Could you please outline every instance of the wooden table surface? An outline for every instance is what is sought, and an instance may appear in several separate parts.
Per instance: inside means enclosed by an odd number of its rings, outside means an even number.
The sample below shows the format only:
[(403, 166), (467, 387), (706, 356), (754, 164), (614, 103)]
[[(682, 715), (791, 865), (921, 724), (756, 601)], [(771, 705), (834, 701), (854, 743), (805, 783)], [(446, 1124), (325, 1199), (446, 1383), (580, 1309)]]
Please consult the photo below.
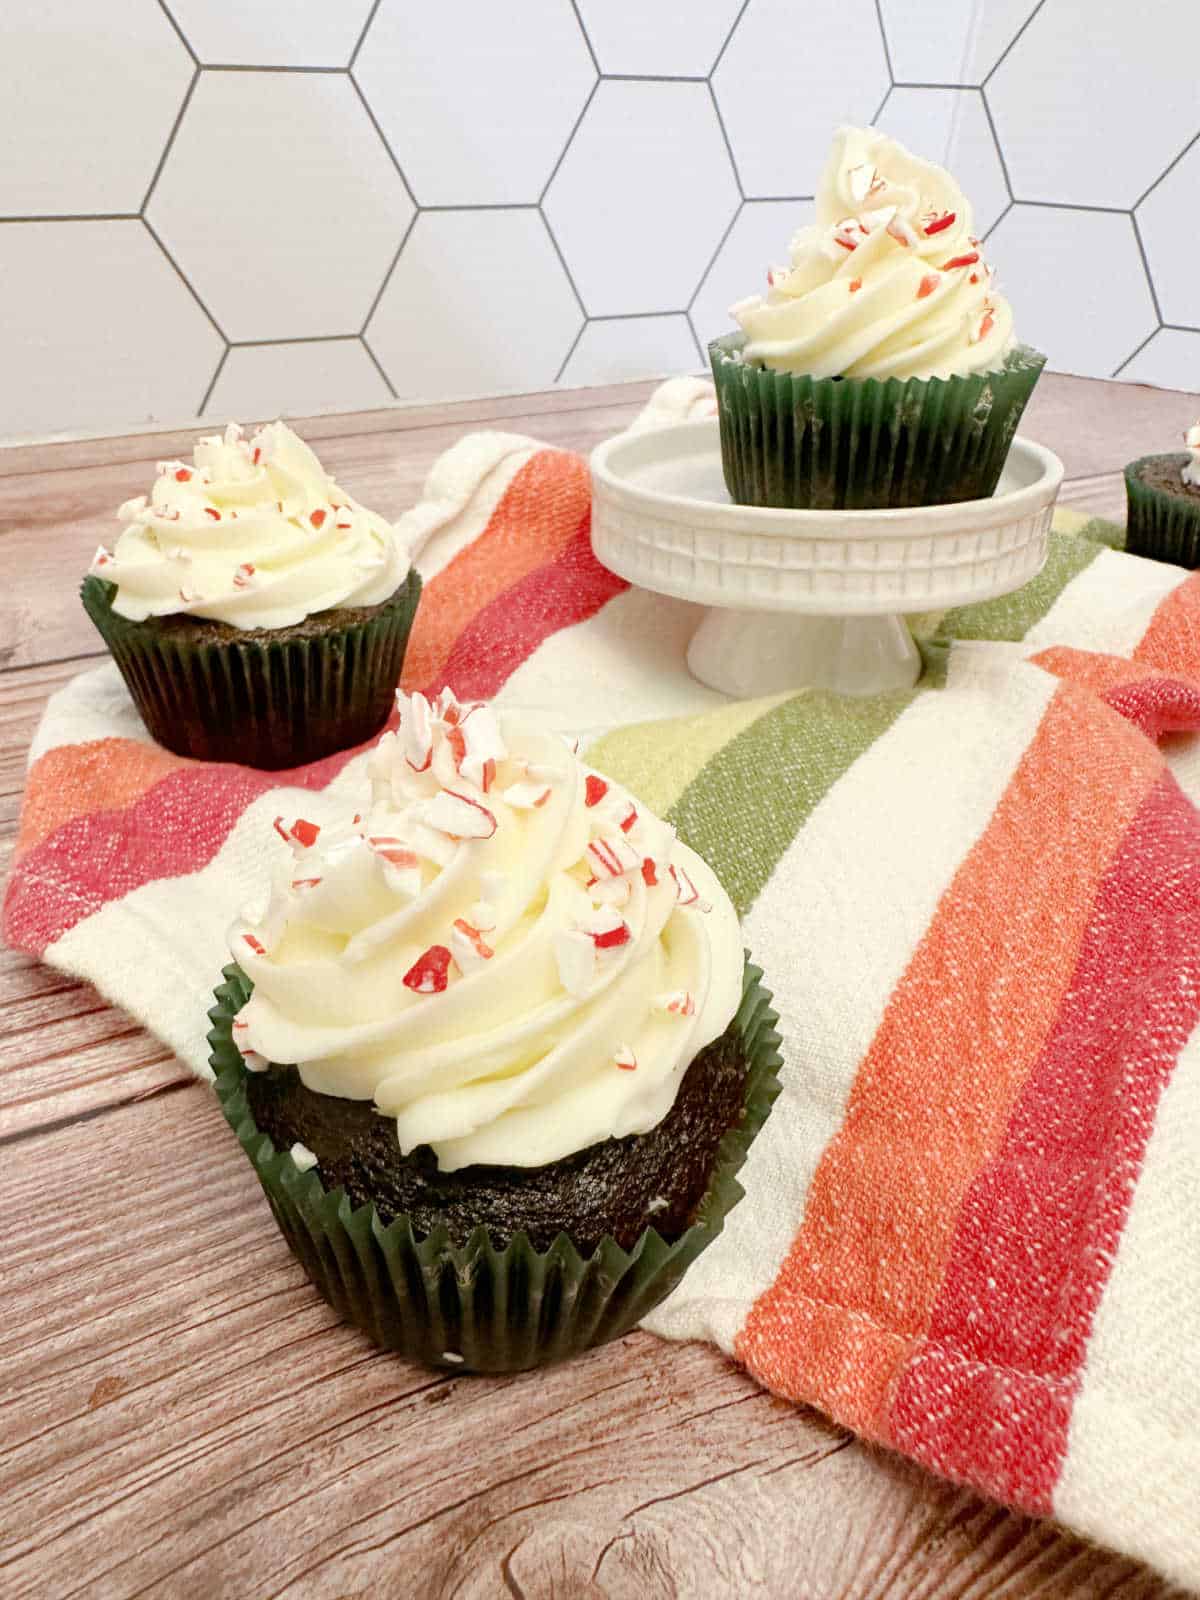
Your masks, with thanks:
[[(1172, 1591), (1145, 1569), (952, 1487), (763, 1392), (715, 1350), (635, 1334), (557, 1369), (508, 1379), (442, 1376), (380, 1353), (334, 1317), (283, 1245), (254, 1177), (211, 1097), (160, 1045), (90, 989), (8, 951), (0, 951), (0, 1213), (5, 1217), (0, 1375), (0, 1594), (50, 1600), (68, 1596), (422, 1596), (914, 1596), (1163, 1597)], [(156, 459), (180, 453), (191, 436), (158, 434), (0, 450), (0, 867), (12, 851), (28, 744), (48, 694), (102, 654), (77, 599), (78, 580), (120, 501), (146, 488)], [(651, 389), (647, 384), (320, 419), (300, 425), (338, 477), (365, 503), (394, 516), (413, 503), (434, 457), (469, 427), (494, 426), (584, 450), (625, 425)], [(1093, 513), (1122, 515), (1121, 463), (1148, 451), (1176, 448), (1196, 398), (1143, 388), (1044, 376), (1022, 430), (1059, 451), (1067, 466), (1063, 501)]]

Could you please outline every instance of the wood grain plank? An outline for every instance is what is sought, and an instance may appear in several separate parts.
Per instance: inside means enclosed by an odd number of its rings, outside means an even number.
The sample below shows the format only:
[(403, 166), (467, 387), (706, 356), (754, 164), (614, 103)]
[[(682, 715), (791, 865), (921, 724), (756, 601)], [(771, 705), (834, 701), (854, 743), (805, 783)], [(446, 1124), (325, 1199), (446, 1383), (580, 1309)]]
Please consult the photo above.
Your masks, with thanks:
[[(335, 412), (306, 417), (287, 417), (291, 426), (313, 441), (373, 433), (392, 433), (445, 425), (465, 431), (473, 427), (513, 427), (512, 419), (585, 411), (612, 405), (643, 405), (659, 384), (655, 380), (561, 390), (551, 390), (425, 405), (397, 404), (356, 412)], [(0, 475), (52, 472), (68, 468), (148, 460), (180, 454), (201, 433), (214, 431), (212, 420), (152, 428), (139, 432), (68, 435), (62, 438), (0, 444)], [(273, 419), (264, 417), (240, 419), (247, 429)]]
[(375, 1351), (322, 1303), (286, 1250), (250, 1171), (208, 1091), (194, 1086), (9, 1146), (0, 1179), (7, 1230), (6, 1317), (0, 1337), (0, 1585), (9, 1596), (237, 1595), (274, 1596), (569, 1596), (746, 1595), (1013, 1597), (1167, 1600), (1169, 1588), (1129, 1562), (1088, 1547), (1050, 1526), (1020, 1519), (856, 1442), (821, 1418), (768, 1396), (716, 1351), (636, 1335), (556, 1369), (506, 1380), (442, 1377)]

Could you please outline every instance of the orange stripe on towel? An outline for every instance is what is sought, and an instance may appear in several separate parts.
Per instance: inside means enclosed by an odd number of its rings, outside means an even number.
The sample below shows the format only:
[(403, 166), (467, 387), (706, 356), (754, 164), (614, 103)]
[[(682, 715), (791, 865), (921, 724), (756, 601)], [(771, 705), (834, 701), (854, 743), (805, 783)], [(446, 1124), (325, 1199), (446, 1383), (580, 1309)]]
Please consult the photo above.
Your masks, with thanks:
[(28, 777), (14, 859), (22, 857), (65, 823), (98, 810), (119, 810), (140, 798), (160, 780), (183, 767), (195, 764), (156, 746), (116, 736), (87, 743), (64, 745), (49, 750), (34, 763)]
[(410, 691), (439, 680), (455, 644), (479, 614), (501, 594), (539, 568), (551, 564), (578, 532), (580, 521), (590, 505), (590, 475), (584, 459), (555, 450), (540, 450), (519, 469), (493, 512), (484, 531), (427, 584), (407, 649), (401, 686)]
[(1134, 659), (1162, 671), (1200, 678), (1200, 573), (1190, 576), (1164, 598), (1157, 608), (1144, 636), (1134, 652)]
[[(931, 1320), (964, 1195), (1003, 1142), (1012, 1110), (1057, 1018), (1071, 981), (1097, 888), (1164, 765), (1155, 747), (1083, 689), (1059, 687), (983, 834), (959, 868), (891, 1001), (854, 1082), (843, 1124), (826, 1149), (813, 1179), (801, 1227), (774, 1284), (754, 1304), (738, 1342), (738, 1353), (762, 1382), (796, 1400), (815, 1403), (860, 1432), (886, 1438), (886, 1410), (892, 1387)], [(1126, 780), (1114, 791), (1113, 770)]]

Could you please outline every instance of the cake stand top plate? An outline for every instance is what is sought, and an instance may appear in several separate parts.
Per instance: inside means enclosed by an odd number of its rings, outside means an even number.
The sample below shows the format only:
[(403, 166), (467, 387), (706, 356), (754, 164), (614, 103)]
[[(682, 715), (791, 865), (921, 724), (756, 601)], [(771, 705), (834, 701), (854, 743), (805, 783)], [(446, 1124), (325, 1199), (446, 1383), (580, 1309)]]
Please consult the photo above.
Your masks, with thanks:
[(1011, 591), (1031, 579), (1044, 563), (1053, 504), (1064, 472), (1060, 459), (1033, 440), (1015, 437), (997, 491), (990, 498), (943, 505), (875, 510), (793, 510), (732, 505), (723, 480), (718, 421), (704, 419), (615, 437), (593, 452), (593, 544), (600, 561), (640, 586), (710, 605), (837, 616), (927, 611), (981, 600)]

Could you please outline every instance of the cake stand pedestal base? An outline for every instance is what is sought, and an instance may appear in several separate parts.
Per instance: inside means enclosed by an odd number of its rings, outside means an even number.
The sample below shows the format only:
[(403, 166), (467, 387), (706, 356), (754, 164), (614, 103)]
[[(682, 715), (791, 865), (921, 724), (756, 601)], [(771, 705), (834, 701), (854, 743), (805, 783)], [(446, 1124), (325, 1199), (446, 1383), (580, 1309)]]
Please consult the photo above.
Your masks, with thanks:
[(737, 698), (755, 698), (783, 692), (802, 685), (855, 697), (911, 688), (921, 674), (921, 658), (904, 618), (894, 615), (858, 616), (810, 616), (713, 608), (701, 623), (688, 647), (688, 666), (695, 677), (710, 687)]

